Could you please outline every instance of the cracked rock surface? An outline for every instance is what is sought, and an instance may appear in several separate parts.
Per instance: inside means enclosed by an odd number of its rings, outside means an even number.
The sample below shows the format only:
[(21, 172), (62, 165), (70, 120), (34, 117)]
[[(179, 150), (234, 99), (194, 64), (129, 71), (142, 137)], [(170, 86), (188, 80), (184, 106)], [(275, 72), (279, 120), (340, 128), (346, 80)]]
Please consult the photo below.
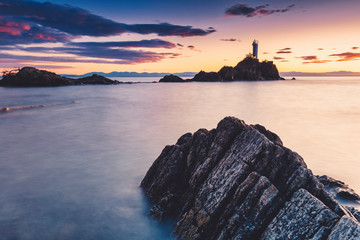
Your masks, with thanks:
[(341, 205), (324, 189), (324, 185), (312, 173), (307, 167), (302, 157), (284, 146), (278, 136), (260, 125), (248, 125), (238, 119), (231, 117), (225, 117), (218, 125), (216, 129), (211, 130), (201, 129), (193, 134), (188, 133), (182, 136), (175, 145), (166, 146), (149, 170), (141, 183), (142, 188), (149, 201), (153, 206), (149, 214), (160, 220), (168, 217), (177, 220), (173, 235), (180, 239), (324, 239), (360, 239), (359, 223), (351, 211)]

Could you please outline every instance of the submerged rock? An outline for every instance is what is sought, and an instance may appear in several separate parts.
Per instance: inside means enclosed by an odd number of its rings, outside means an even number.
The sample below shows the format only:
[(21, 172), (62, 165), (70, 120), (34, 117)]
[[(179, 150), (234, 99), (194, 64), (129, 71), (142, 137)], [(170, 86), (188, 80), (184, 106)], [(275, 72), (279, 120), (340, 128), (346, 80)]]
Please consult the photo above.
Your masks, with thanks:
[(360, 205), (360, 196), (352, 189), (347, 185), (343, 182), (327, 176), (323, 175), (324, 176), (317, 176), (318, 180), (324, 185), (326, 190), (336, 199), (340, 201), (352, 201), (355, 203), (359, 203)]
[(3, 79), (0, 82), (0, 86), (28, 87), (36, 87), (59, 86), (73, 85), (88, 84), (118, 84), (118, 81), (114, 81), (100, 75), (95, 74), (91, 76), (77, 79), (73, 79), (61, 76), (49, 71), (41, 70), (31, 67), (25, 67), (15, 72), (10, 72), (3, 75)]
[(340, 205), (324, 188), (323, 184), (317, 179), (307, 167), (301, 156), (285, 147), (278, 136), (259, 125), (249, 126), (239, 119), (228, 117), (219, 122), (217, 128), (210, 131), (202, 128), (193, 134), (188, 133), (181, 137), (175, 145), (165, 147), (160, 155), (153, 164), (142, 181), (141, 186), (150, 202), (155, 206), (149, 212), (159, 219), (171, 218), (176, 220), (175, 235), (181, 239), (335, 239), (339, 236), (350, 237), (341, 239), (360, 239), (359, 225), (358, 221), (349, 210)]

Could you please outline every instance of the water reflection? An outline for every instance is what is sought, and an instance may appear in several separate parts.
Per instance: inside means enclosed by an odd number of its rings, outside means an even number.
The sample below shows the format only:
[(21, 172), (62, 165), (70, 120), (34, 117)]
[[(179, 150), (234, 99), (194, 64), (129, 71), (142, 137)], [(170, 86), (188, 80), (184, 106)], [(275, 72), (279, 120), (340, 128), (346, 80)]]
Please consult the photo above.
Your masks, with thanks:
[(4, 239), (168, 239), (172, 226), (158, 224), (146, 215), (148, 207), (138, 187), (143, 176), (165, 145), (174, 143), (184, 132), (193, 132), (200, 128), (213, 128), (224, 116), (235, 116), (249, 123), (258, 123), (277, 133), (282, 139), (285, 145), (302, 155), (310, 168), (317, 174), (326, 174), (344, 181), (360, 193), (360, 182), (357, 175), (360, 170), (358, 140), (360, 133), (360, 108), (358, 104), (360, 81), (354, 78), (344, 80), (308, 79), (293, 81), (214, 83), (137, 84), (110, 86), (76, 86), (52, 88), (0, 88), (0, 107), (45, 104), (80, 101), (75, 104), (9, 112), (0, 116), (0, 231)]

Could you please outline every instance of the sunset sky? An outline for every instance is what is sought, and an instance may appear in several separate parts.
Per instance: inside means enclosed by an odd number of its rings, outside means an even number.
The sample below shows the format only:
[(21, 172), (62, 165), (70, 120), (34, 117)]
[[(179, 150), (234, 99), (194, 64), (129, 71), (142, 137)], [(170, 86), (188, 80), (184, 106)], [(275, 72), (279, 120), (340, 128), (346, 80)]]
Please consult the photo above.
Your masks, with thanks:
[(121, 1), (115, 0), (59, 0), (43, 1), (21, 0), (0, 0), (0, 70), (10, 69), (15, 67), (32, 66), (60, 73), (81, 74), (94, 71), (110, 72), (115, 71), (157, 72), (210, 71), (217, 71), (224, 65), (234, 66), (252, 49), (251, 44), (254, 39), (259, 40), (259, 60), (273, 60), (281, 72), (295, 71), (310, 72), (351, 71), (360, 72), (360, 0), (273, 0), (269, 1), (255, 0), (250, 1), (218, 0), (184, 0), (180, 1), (154, 0)]

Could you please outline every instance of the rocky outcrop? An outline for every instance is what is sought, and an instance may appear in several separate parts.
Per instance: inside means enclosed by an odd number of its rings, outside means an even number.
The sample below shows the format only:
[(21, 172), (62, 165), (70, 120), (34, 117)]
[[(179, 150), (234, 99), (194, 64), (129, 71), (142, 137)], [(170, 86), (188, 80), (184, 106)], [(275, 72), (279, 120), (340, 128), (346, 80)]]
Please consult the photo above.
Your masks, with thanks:
[(360, 196), (352, 189), (347, 185), (343, 182), (330, 177), (325, 175), (321, 176), (317, 176), (318, 180), (323, 184), (325, 188), (336, 200), (341, 201), (349, 201), (356, 204), (360, 204)]
[(15, 72), (11, 71), (3, 75), (3, 77), (0, 81), (0, 86), (30, 87), (36, 87), (59, 86), (73, 85), (88, 84), (116, 84), (120, 82), (114, 81), (106, 78), (102, 76), (95, 74), (89, 77), (74, 79), (63, 77), (52, 72), (41, 70), (31, 67), (25, 67)]
[(74, 81), (74, 82), (76, 85), (81, 84), (98, 84), (107, 85), (116, 84), (120, 83), (120, 82), (109, 79), (103, 76), (97, 74), (93, 74), (92, 76), (87, 77), (79, 78), (75, 80)]
[[(188, 81), (203, 82), (209, 82), (230, 81), (247, 80), (245, 81), (270, 80), (285, 80), (280, 77), (276, 65), (274, 65), (272, 61), (265, 61), (261, 62), (256, 58), (249, 56), (246, 57), (234, 67), (226, 66), (222, 67), (218, 72), (207, 72), (201, 71), (197, 74), (191, 79)], [(173, 76), (166, 82), (176, 82), (170, 80), (176, 79), (174, 75), (170, 75)], [(160, 82), (165, 82), (164, 80), (167, 76), (160, 80)]]
[(216, 72), (208, 72), (200, 71), (199, 73), (195, 75), (191, 81), (204, 82), (216, 82), (221, 81), (221, 79), (220, 75)]
[(160, 82), (183, 82), (185, 81), (181, 78), (175, 75), (171, 74), (169, 75), (167, 75), (163, 77), (163, 78), (158, 81)]
[(169, 218), (176, 219), (175, 235), (181, 239), (334, 239), (339, 236), (351, 236), (351, 238), (337, 238), (338, 239), (360, 239), (359, 224), (351, 212), (338, 203), (324, 188), (323, 184), (317, 179), (307, 167), (301, 156), (282, 145), (280, 138), (260, 125), (247, 125), (242, 121), (232, 117), (228, 117), (219, 122), (217, 128), (210, 131), (201, 129), (193, 134), (187, 133), (180, 138), (175, 145), (165, 147), (160, 155), (153, 164), (142, 181), (141, 186), (153, 206), (149, 213), (159, 219)]
[(3, 79), (0, 82), (0, 86), (22, 86), (26, 87), (35, 86), (59, 86), (70, 85), (74, 84), (74, 80), (72, 79), (60, 76), (54, 73), (43, 70), (39, 70), (35, 68), (31, 67), (25, 67), (16, 72), (11, 72), (3, 75)]

